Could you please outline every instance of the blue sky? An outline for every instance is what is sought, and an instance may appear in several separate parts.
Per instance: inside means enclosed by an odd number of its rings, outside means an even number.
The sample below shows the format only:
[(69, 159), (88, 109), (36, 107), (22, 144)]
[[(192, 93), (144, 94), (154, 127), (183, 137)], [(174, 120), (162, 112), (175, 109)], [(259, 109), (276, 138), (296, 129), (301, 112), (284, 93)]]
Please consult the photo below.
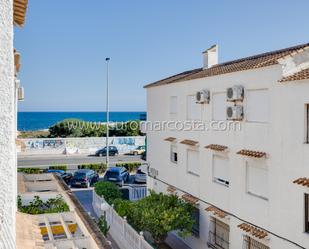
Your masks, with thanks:
[(309, 42), (309, 29), (305, 27), (309, 22), (309, 1), (305, 0), (283, 1), (256, 1), (220, 0), (216, 1), (196, 0), (158, 0), (154, 1), (136, 0), (127, 1), (123, 0), (91, 0), (87, 1), (75, 0), (58, 0), (48, 1), (30, 0), (24, 29), (15, 28), (15, 47), (22, 53), (22, 67), (20, 75), (21, 81), (26, 91), (26, 100), (19, 105), (20, 111), (105, 111), (105, 57), (111, 57), (111, 82), (110, 103), (112, 111), (146, 111), (146, 94), (143, 85), (180, 72), (202, 66), (202, 51), (215, 43), (219, 44), (219, 61), (221, 62), (272, 50)]

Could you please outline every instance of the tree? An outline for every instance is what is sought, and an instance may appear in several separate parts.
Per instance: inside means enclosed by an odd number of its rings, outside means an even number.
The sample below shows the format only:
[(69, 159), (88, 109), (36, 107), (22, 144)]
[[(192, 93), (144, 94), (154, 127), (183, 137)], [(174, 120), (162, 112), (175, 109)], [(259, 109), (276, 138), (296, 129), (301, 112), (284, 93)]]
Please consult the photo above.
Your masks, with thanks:
[(116, 199), (121, 198), (122, 198), (122, 194), (116, 184), (115, 184), (111, 182), (104, 181), (100, 182), (97, 182), (94, 186), (96, 194), (104, 198), (107, 203), (112, 204)]
[(174, 195), (166, 195), (162, 193), (158, 194), (152, 191), (149, 196), (136, 202), (131, 202), (120, 200), (115, 201), (115, 208), (119, 215), (126, 216), (128, 221), (136, 230), (149, 232), (153, 237), (155, 244), (159, 245), (163, 243), (167, 236), (168, 232), (176, 230), (180, 236), (184, 237), (192, 234), (192, 230), (194, 222), (192, 218), (193, 207), (190, 204), (186, 203)]

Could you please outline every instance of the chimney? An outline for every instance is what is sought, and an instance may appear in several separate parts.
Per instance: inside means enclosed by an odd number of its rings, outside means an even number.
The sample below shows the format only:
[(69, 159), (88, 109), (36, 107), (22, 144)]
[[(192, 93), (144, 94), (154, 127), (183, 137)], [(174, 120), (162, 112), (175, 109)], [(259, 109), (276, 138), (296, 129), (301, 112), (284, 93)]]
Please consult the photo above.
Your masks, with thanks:
[(207, 50), (203, 52), (203, 69), (207, 69), (212, 67), (213, 66), (218, 64), (218, 45), (214, 45), (208, 49)]

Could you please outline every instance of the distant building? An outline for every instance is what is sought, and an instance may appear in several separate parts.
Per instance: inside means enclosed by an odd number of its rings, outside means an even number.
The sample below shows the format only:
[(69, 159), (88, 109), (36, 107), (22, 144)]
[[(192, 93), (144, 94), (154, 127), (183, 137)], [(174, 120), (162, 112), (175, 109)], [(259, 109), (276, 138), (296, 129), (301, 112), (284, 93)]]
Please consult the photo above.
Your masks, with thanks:
[[(309, 248), (309, 96), (309, 43), (298, 46), (262, 54), (229, 62), (218, 64), (218, 47), (214, 46), (204, 52), (204, 66), (198, 69), (187, 71), (145, 86), (147, 93), (147, 120), (152, 123), (165, 122), (165, 128), (147, 131), (147, 156), (150, 166), (150, 175), (147, 186), (157, 192), (175, 194), (196, 206), (195, 214), (196, 222), (192, 236), (183, 241), (190, 247), (196, 249), (208, 248), (239, 249), (286, 249)], [(192, 128), (192, 123), (201, 125)]]

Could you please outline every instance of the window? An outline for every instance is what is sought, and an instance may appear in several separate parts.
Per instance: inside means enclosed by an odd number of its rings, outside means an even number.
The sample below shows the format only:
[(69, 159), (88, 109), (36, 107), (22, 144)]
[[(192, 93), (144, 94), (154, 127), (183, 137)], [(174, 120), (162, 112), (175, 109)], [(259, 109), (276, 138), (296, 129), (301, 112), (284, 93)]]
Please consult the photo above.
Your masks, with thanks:
[(247, 121), (252, 122), (261, 122), (265, 123), (269, 121), (269, 107), (270, 109), (269, 100), (269, 91), (266, 89), (261, 89), (257, 90), (247, 90), (246, 93), (246, 117)]
[(195, 100), (195, 95), (191, 95), (187, 96), (187, 120), (201, 120), (201, 105), (197, 104)]
[(267, 200), (268, 200), (268, 171), (264, 160), (253, 160), (251, 161), (247, 161), (246, 164), (246, 173), (247, 191), (248, 193), (260, 198)]
[(171, 162), (176, 163), (177, 163), (178, 159), (177, 146), (176, 144), (171, 144), (171, 156), (170, 154), (171, 158)]
[(305, 122), (306, 126), (305, 131), (305, 143), (307, 143), (308, 145), (309, 141), (309, 104), (306, 104), (305, 111)]
[(243, 249), (270, 249), (269, 247), (257, 241), (246, 235), (244, 235), (243, 244)]
[(197, 237), (199, 237), (200, 230), (199, 226), (200, 227), (199, 217), (200, 215), (200, 210), (198, 208), (194, 207), (193, 210), (192, 217), (194, 221), (194, 223), (192, 229), (192, 234)]
[(223, 184), (227, 186), (229, 185), (229, 168), (228, 159), (226, 156), (214, 155), (213, 156), (213, 179), (215, 182)]
[(214, 218), (211, 218), (210, 223), (209, 230), (208, 245), (213, 248), (228, 249), (229, 247), (229, 234), (230, 230), (229, 225), (226, 224)]
[(195, 150), (188, 149), (187, 152), (187, 171), (192, 174), (197, 175), (199, 175), (199, 152)]
[(178, 115), (177, 114), (178, 107), (177, 96), (171, 96), (170, 99), (170, 110), (169, 108), (170, 115), (174, 116)]
[(217, 121), (221, 121), (226, 120), (226, 106), (227, 108), (226, 99), (226, 93), (224, 92), (222, 93), (214, 93), (212, 97), (212, 119)]
[(309, 194), (306, 194), (304, 195), (305, 199), (305, 208), (304, 206), (305, 210), (305, 232), (308, 233), (309, 233)]

